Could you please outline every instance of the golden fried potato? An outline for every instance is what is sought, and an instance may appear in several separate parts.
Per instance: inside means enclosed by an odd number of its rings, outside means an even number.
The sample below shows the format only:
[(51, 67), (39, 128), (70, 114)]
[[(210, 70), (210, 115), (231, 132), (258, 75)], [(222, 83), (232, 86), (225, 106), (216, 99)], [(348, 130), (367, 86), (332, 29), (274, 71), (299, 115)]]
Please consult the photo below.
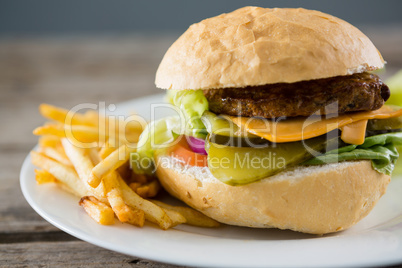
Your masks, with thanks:
[(81, 206), (82, 206), (89, 216), (93, 219), (100, 224), (105, 225), (109, 225), (114, 224), (114, 213), (111, 207), (99, 201), (99, 200), (92, 196), (85, 196), (80, 199), (79, 204)]

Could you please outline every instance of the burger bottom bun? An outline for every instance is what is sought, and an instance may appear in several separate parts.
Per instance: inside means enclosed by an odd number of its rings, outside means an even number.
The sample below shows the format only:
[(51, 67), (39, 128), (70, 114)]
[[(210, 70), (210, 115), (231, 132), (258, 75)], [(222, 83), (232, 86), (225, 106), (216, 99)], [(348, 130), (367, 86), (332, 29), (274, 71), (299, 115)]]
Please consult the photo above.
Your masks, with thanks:
[(315, 234), (323, 234), (340, 231), (348, 228), (359, 221), (369, 213), (386, 190), (391, 177), (373, 170), (370, 161), (354, 161), (318, 166), (304, 166), (287, 170), (276, 175), (256, 182), (241, 186), (232, 186), (222, 183), (213, 176), (207, 167), (196, 167), (184, 166), (175, 158), (168, 156), (158, 156), (156, 159), (157, 169), (156, 173), (165, 189), (171, 194), (195, 209), (216, 220), (225, 224), (261, 228), (270, 228), (289, 229), (301, 232)]

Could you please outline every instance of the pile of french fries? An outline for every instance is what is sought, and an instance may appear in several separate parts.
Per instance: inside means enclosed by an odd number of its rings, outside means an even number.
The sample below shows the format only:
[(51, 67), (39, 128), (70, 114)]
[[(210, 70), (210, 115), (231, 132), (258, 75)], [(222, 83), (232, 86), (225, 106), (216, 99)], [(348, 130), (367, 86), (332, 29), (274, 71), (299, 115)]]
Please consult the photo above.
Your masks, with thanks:
[(32, 163), (40, 169), (35, 170), (37, 184), (54, 183), (80, 198), (79, 204), (93, 220), (101, 224), (108, 225), (113, 224), (116, 218), (121, 222), (130, 224), (140, 227), (147, 221), (157, 224), (161, 229), (165, 230), (184, 223), (197, 226), (208, 227), (217, 227), (219, 223), (188, 207), (171, 206), (160, 201), (148, 199), (157, 195), (161, 187), (156, 177), (136, 174), (130, 169), (129, 162), (130, 154), (136, 150), (135, 145), (146, 123), (139, 120), (130, 120), (108, 116), (102, 116), (92, 110), (82, 113), (73, 112), (46, 104), (42, 104), (39, 108), (40, 114), (51, 121), (35, 129), (33, 133), (40, 136), (39, 141), (39, 150), (31, 152)]

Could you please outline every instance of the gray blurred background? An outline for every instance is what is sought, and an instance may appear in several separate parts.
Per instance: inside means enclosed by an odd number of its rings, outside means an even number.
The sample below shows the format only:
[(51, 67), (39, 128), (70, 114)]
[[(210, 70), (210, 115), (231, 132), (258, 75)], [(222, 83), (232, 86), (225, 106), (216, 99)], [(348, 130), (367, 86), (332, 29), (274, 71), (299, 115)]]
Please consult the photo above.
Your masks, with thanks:
[(350, 1), (346, 0), (336, 1), (309, 0), (301, 1), (271, 1), (209, 0), (198, 1), (186, 0), (155, 0), (145, 1), (123, 0), (35, 0), (30, 1), (26, 0), (0, 0), (0, 35), (43, 35), (56, 34), (121, 33), (144, 32), (150, 33), (167, 32), (182, 32), (191, 24), (205, 18), (217, 15), (224, 12), (229, 12), (242, 6), (251, 5), (266, 7), (301, 7), (319, 10), (339, 17), (357, 26), (378, 25), (397, 24), (402, 22), (402, 0), (364, 0)]

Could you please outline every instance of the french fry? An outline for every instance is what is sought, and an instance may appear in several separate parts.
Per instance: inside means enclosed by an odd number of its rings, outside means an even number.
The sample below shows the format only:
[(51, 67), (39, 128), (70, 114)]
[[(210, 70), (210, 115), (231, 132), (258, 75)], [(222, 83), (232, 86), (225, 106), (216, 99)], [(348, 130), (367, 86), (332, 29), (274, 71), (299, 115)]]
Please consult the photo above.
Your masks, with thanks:
[(116, 170), (125, 181), (129, 181), (131, 179), (131, 175), (133, 172), (131, 168), (130, 169), (130, 165), (129, 161), (126, 161), (123, 165), (116, 169)]
[(177, 206), (173, 206), (156, 200), (151, 200), (152, 202), (166, 210), (167, 209), (169, 209), (177, 212), (184, 216), (186, 220), (186, 224), (202, 227), (217, 227), (221, 225), (216, 221), (193, 209), (188, 207)]
[(62, 140), (62, 144), (66, 154), (74, 166), (76, 171), (79, 176), (79, 177), (84, 179), (84, 181), (88, 181), (90, 173), (94, 166), (91, 160), (87, 155), (84, 149), (79, 148), (71, 144), (67, 139), (63, 138)]
[(89, 180), (89, 184), (93, 187), (97, 187), (101, 181), (103, 177), (114, 171), (128, 161), (131, 153), (135, 152), (136, 148), (129, 147), (125, 145), (124, 144), (99, 163), (93, 168)]
[(129, 144), (137, 141), (146, 123), (141, 117), (133, 115), (127, 118), (122, 117), (102, 116), (98, 113), (90, 110), (83, 114), (79, 113), (72, 114), (67, 110), (46, 104), (42, 104), (39, 109), (42, 115), (53, 122), (48, 122), (34, 130), (34, 134), (39, 136), (40, 152), (31, 152), (32, 163), (42, 169), (35, 172), (38, 184), (54, 182), (66, 190), (82, 198), (79, 203), (94, 220), (101, 224), (113, 224), (115, 214), (120, 221), (142, 227), (146, 219), (156, 224), (164, 230), (188, 221), (177, 209), (169, 207), (161, 207), (145, 199), (156, 195), (161, 187), (158, 181), (144, 175), (134, 174), (127, 163), (131, 153), (137, 151)]
[(108, 202), (104, 199), (106, 196), (105, 190), (101, 182), (96, 188), (92, 188), (88, 183), (90, 173), (94, 166), (87, 152), (87, 150), (79, 148), (71, 144), (69, 140), (63, 138), (61, 141), (64, 149), (69, 159), (73, 165), (79, 177), (85, 185), (88, 191), (92, 193), (96, 198), (104, 202)]
[(42, 126), (35, 128), (33, 132), (34, 135), (53, 135), (59, 137), (64, 137), (64, 129), (63, 125), (59, 124), (55, 124), (53, 123), (51, 124), (46, 124)]
[(143, 174), (137, 174), (133, 172), (131, 174), (131, 179), (132, 181), (140, 183), (142, 185), (147, 183), (148, 181), (147, 176)]
[(123, 198), (125, 203), (132, 207), (134, 207), (144, 211), (146, 220), (148, 220), (159, 225), (160, 228), (165, 230), (175, 225), (175, 224), (162, 208), (149, 201), (142, 198), (137, 194), (118, 176), (117, 179), (120, 185)]
[(124, 137), (124, 139), (121, 139), (121, 143), (128, 144), (134, 143), (138, 142), (141, 132), (137, 131), (133, 131), (129, 132), (125, 131), (126, 132), (122, 131), (124, 132), (119, 132), (123, 134), (119, 136), (122, 137)]
[(180, 224), (186, 223), (186, 218), (182, 215), (176, 211), (170, 209), (162, 208), (171, 220), (172, 221), (172, 225), (168, 228), (170, 228), (174, 227)]
[(127, 137), (129, 142), (137, 142), (140, 134), (147, 124), (146, 120), (145, 120), (141, 117), (137, 115), (133, 114), (125, 118), (122, 116), (117, 117), (119, 118), (113, 117), (109, 117), (105, 118), (105, 124), (108, 125), (109, 129), (113, 129), (114, 128), (116, 132), (122, 133), (125, 137)]
[(35, 178), (38, 184), (51, 183), (56, 183), (58, 180), (51, 174), (45, 170), (41, 170), (35, 169)]
[(35, 169), (35, 178), (38, 184), (50, 183), (54, 183), (64, 190), (74, 195), (79, 196), (75, 191), (71, 189), (68, 185), (64, 184), (58, 180), (51, 174), (45, 170), (39, 170)]
[(70, 166), (71, 168), (72, 164), (68, 158), (62, 153), (56, 149), (52, 147), (40, 147), (40, 152), (44, 154), (48, 157), (53, 159), (63, 164), (63, 165)]
[(111, 207), (99, 201), (99, 200), (92, 196), (83, 196), (79, 202), (79, 205), (82, 206), (89, 216), (93, 219), (100, 224), (105, 225), (109, 225), (114, 224), (114, 213)]
[(71, 120), (71, 124), (74, 125), (86, 125), (95, 126), (97, 125), (92, 122), (93, 121), (87, 120), (86, 116), (79, 113), (69, 114), (70, 111), (62, 108), (57, 107), (47, 104), (42, 104), (39, 106), (39, 110), (42, 116), (49, 119), (60, 122), (60, 123), (65, 124), (66, 122), (66, 118)]
[(143, 118), (135, 114), (133, 114), (126, 118), (125, 122), (124, 127), (126, 134), (131, 133), (141, 133), (147, 124), (147, 122), (142, 119)]
[(40, 151), (47, 155), (49, 157), (69, 166), (72, 166), (71, 162), (68, 159), (62, 146), (60, 137), (49, 135), (44, 135), (39, 138), (39, 145)]
[(145, 212), (135, 207), (132, 207), (126, 204), (123, 197), (120, 184), (117, 178), (120, 175), (116, 172), (112, 172), (104, 178), (104, 182), (106, 191), (108, 192), (107, 196), (110, 204), (116, 215), (121, 222), (125, 222), (136, 226), (143, 227), (145, 220)]
[(141, 186), (136, 189), (136, 193), (142, 197), (144, 198), (148, 198), (155, 197), (159, 191), (161, 187), (159, 182), (158, 180), (154, 180), (149, 183)]
[(141, 227), (144, 225), (145, 221), (145, 216), (144, 211), (140, 210), (136, 208), (133, 208), (125, 204), (120, 191), (118, 188), (115, 188), (108, 192), (107, 196), (110, 204), (113, 210), (120, 221), (124, 223), (128, 223), (136, 226)]
[(105, 129), (111, 130), (112, 132), (119, 133), (126, 137), (129, 142), (137, 142), (140, 134), (145, 127), (147, 123), (143, 118), (137, 115), (131, 115), (123, 120), (120, 115), (118, 118), (114, 117), (105, 117), (100, 115), (96, 112), (92, 110), (88, 110), (84, 115), (85, 119), (90, 122), (96, 123), (96, 125), (101, 125), (105, 127)]
[(44, 135), (40, 137), (38, 142), (39, 146), (43, 148), (44, 147), (51, 147), (55, 148), (59, 145), (61, 144), (60, 138), (56, 136), (50, 135)]
[(74, 194), (80, 197), (87, 195), (87, 191), (85, 185), (76, 174), (73, 169), (47, 157), (40, 153), (31, 150), (31, 158), (32, 162), (35, 166), (39, 167), (53, 175), (56, 179), (65, 184), (72, 190)]
[(99, 123), (103, 118), (104, 121), (104, 118), (99, 115), (99, 113), (93, 110), (88, 110), (84, 113), (83, 117), (85, 118), (84, 121), (88, 121), (93, 123), (94, 124), (98, 125)]
[(110, 146), (109, 142), (106, 142), (104, 146), (103, 146), (99, 152), (99, 157), (100, 155), (101, 159), (105, 159), (108, 156), (114, 151), (118, 148), (114, 147), (115, 146)]
[(133, 182), (129, 184), (129, 186), (133, 191), (137, 193), (137, 189), (142, 186), (142, 184), (138, 182)]
[(102, 160), (99, 155), (98, 150), (97, 152), (96, 148), (89, 148), (88, 151), (89, 156), (93, 164), (93, 165), (97, 165)]
[(81, 143), (89, 143), (103, 141), (108, 138), (104, 132), (99, 132), (97, 127), (78, 125), (69, 125), (51, 124), (38, 127), (33, 131), (33, 134), (38, 135), (54, 135), (62, 138), (65, 137), (69, 138), (69, 140), (74, 141)]
[(110, 136), (116, 136), (118, 132), (124, 136), (129, 137), (129, 142), (137, 142), (139, 136), (141, 132), (144, 128), (147, 123), (143, 118), (135, 114), (123, 119), (120, 116), (119, 118), (113, 117), (102, 117), (99, 113), (92, 110), (89, 110), (83, 114), (76, 112), (72, 112), (68, 110), (47, 104), (42, 104), (39, 106), (39, 110), (42, 116), (49, 119), (63, 124), (74, 125), (91, 126), (95, 127), (100, 126), (105, 126), (105, 129), (114, 129), (115, 134)]
[(117, 131), (122, 130), (126, 130), (126, 132), (136, 133), (141, 132), (144, 127), (145, 122), (141, 117), (134, 115), (129, 116), (127, 121), (113, 117), (108, 118), (99, 115), (99, 113), (92, 110), (87, 111), (85, 114), (77, 113), (79, 112), (74, 113), (68, 110), (47, 104), (41, 104), (39, 107), (39, 111), (43, 117), (59, 122), (63, 124), (80, 125), (95, 126), (102, 125), (114, 125)]

